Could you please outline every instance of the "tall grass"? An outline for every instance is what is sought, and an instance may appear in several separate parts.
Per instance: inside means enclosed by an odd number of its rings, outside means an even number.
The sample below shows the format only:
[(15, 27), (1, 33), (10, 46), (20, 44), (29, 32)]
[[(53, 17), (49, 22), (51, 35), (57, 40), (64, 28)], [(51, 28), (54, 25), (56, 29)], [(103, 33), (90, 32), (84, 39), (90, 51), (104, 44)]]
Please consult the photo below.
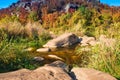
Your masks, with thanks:
[(49, 34), (48, 33), (48, 32), (41, 28), (43, 27), (39, 26), (41, 25), (37, 23), (28, 23), (28, 24), (24, 26), (18, 22), (9, 22), (5, 24), (1, 24), (0, 27), (0, 72), (4, 72), (16, 70), (22, 68), (34, 69), (40, 65), (33, 64), (33, 61), (32, 60), (35, 55), (32, 55), (31, 52), (26, 52), (25, 49), (31, 47), (36, 49), (37, 48), (43, 47), (41, 46), (46, 43), (50, 38)]
[(108, 47), (103, 44), (97, 45), (93, 47), (89, 47), (90, 51), (81, 51), (81, 48), (79, 48), (78, 47), (77, 52), (82, 58), (82, 62), (81, 60), (80, 66), (85, 67), (93, 68), (101, 71), (106, 72), (112, 75), (113, 76), (114, 76), (119, 79), (120, 79), (120, 44), (119, 39), (114, 48), (112, 47)]

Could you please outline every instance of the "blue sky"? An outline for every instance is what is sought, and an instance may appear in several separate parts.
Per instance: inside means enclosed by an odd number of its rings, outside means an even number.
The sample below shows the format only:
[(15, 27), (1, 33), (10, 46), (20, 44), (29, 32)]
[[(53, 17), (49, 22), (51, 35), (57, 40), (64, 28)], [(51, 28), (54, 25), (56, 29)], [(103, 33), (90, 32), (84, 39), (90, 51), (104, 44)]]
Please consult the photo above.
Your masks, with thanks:
[[(17, 2), (19, 0), (0, 0), (0, 8), (6, 8), (7, 7), (14, 2)], [(99, 0), (103, 3), (105, 3), (112, 6), (112, 5), (119, 6), (120, 6), (120, 0)]]
[(120, 6), (120, 0), (99, 0), (103, 3), (105, 3), (111, 6), (114, 6), (112, 5), (116, 6)]
[(17, 2), (19, 0), (0, 0), (0, 8), (5, 8), (12, 4), (13, 2)]

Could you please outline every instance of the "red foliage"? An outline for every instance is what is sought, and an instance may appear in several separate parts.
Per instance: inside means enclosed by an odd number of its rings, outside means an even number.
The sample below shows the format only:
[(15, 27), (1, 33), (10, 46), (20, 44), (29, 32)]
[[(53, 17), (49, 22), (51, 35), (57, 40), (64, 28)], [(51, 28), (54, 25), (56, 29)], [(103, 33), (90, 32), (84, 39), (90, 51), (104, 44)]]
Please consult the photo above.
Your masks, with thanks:
[(28, 13), (25, 9), (21, 7), (19, 13), (19, 19), (22, 23), (26, 23), (27, 21)]

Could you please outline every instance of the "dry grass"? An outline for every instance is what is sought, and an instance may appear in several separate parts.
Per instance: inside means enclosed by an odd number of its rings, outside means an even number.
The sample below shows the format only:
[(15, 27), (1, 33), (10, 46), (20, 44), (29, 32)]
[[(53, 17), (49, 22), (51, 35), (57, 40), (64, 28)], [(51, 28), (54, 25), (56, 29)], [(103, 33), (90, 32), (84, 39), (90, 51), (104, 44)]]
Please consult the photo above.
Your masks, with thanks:
[(10, 36), (14, 36), (15, 37), (19, 36), (32, 38), (38, 36), (40, 36), (43, 32), (46, 33), (48, 32), (44, 30), (40, 24), (36, 22), (37, 23), (27, 23), (25, 26), (18, 22), (9, 22), (6, 24), (1, 24), (0, 26), (0, 30), (1, 28), (4, 32), (5, 33)]

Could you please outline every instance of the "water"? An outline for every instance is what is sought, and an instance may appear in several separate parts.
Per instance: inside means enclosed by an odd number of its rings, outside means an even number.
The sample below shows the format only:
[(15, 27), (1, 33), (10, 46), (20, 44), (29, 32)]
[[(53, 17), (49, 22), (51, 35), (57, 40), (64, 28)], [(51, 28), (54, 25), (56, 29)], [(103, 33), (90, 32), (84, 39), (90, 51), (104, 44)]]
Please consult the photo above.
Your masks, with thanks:
[[(44, 64), (48, 64), (53, 62), (57, 60), (60, 60), (66, 63), (66, 64), (79, 64), (80, 60), (79, 60), (79, 57), (80, 57), (79, 55), (76, 54), (75, 50), (77, 45), (75, 45), (71, 47), (67, 47), (67, 48), (59, 48), (55, 50), (50, 52), (46, 52), (46, 53), (33, 53), (35, 57), (36, 56), (36, 57), (43, 57), (44, 58), (44, 61), (41, 61), (41, 63), (43, 63), (43, 66)], [(53, 58), (49, 57), (49, 55), (52, 55), (53, 56)], [(55, 58), (54, 56), (56, 56)], [(56, 57), (58, 57), (57, 59)], [(59, 59), (60, 58), (60, 59)]]

